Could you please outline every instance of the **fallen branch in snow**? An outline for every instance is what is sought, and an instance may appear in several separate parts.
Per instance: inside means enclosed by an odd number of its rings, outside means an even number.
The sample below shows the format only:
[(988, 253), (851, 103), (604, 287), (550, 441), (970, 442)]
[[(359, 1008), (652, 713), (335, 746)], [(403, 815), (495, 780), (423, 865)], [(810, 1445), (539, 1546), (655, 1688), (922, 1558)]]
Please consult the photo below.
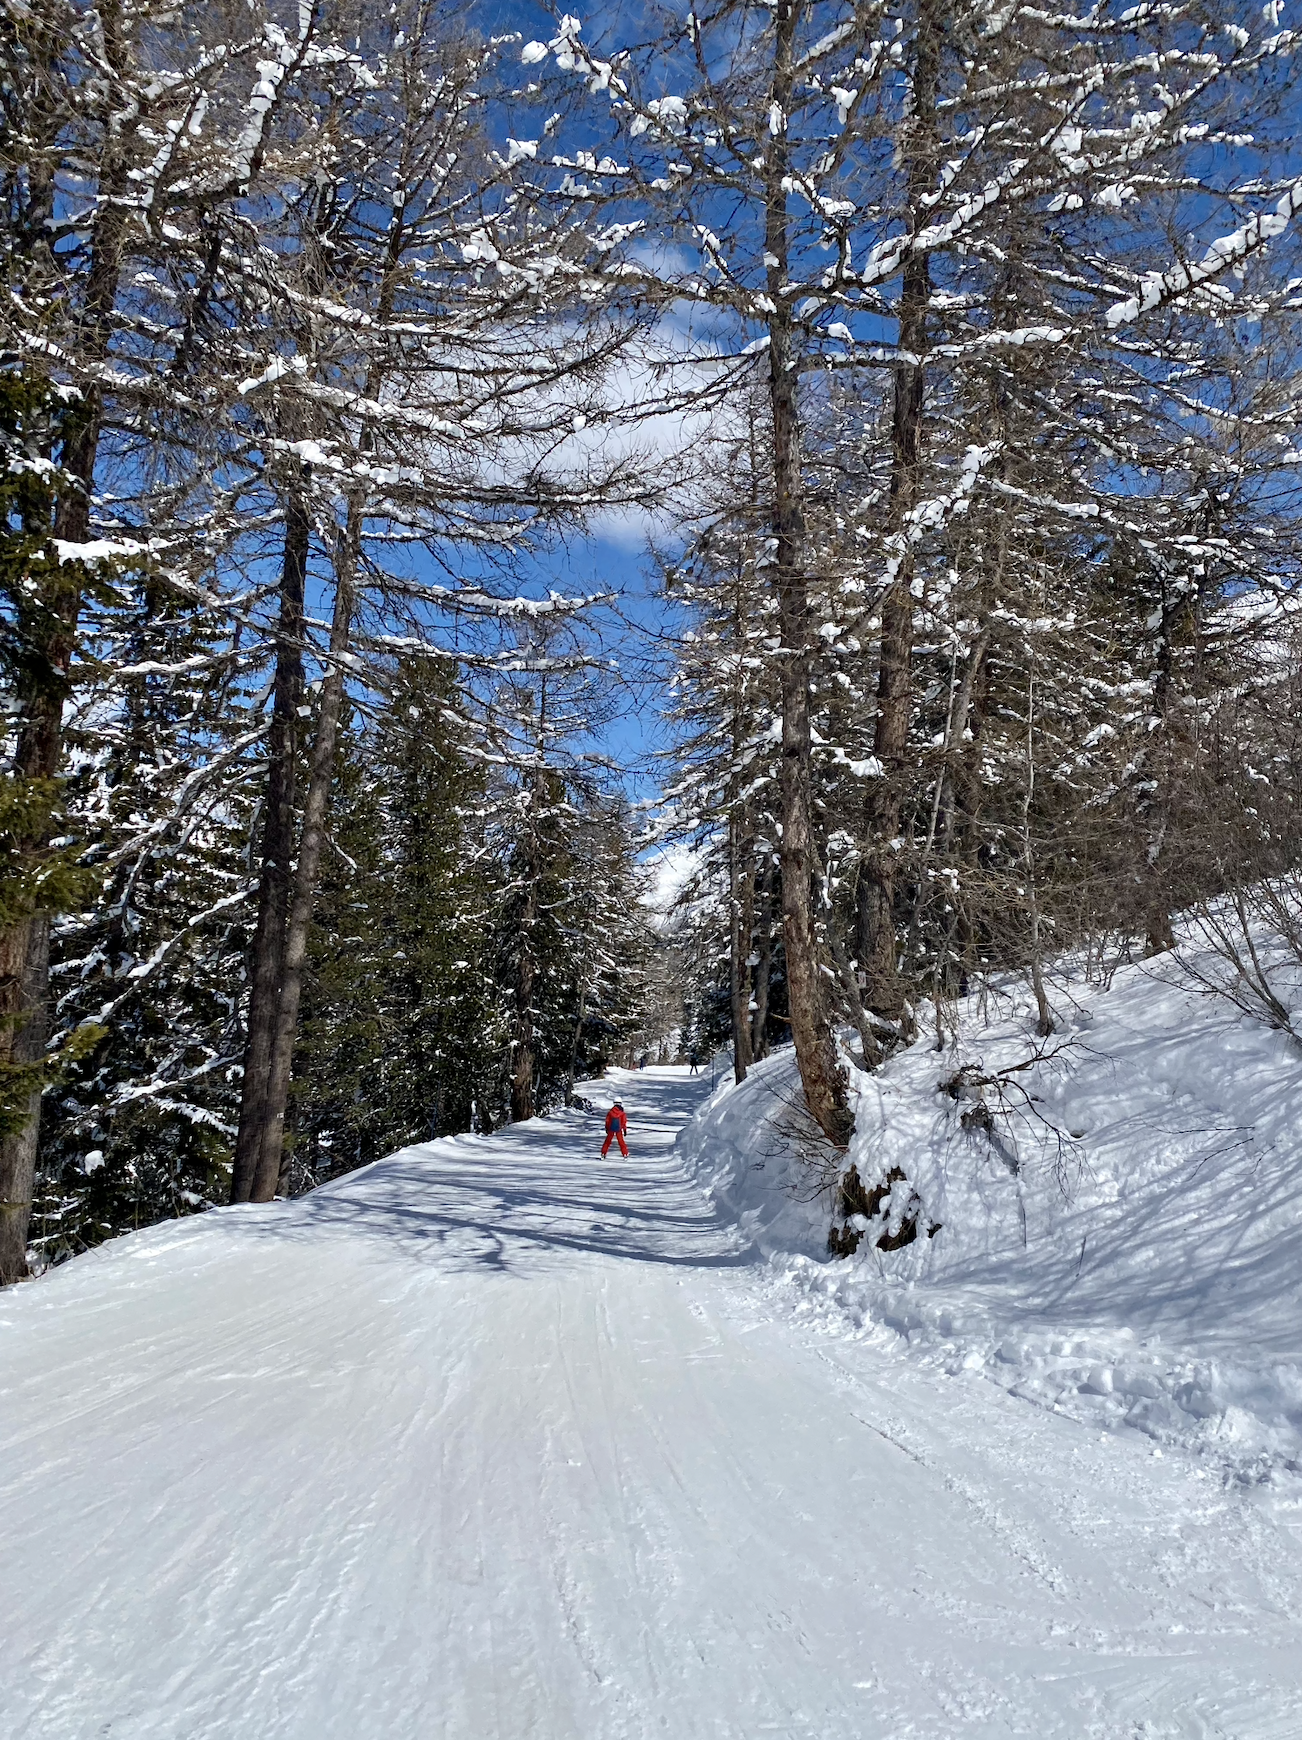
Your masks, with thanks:
[[(1013, 1117), (1032, 1119), (1053, 1137), (1057, 1152), (1055, 1172), (1063, 1200), (1070, 1200), (1076, 1180), (1068, 1177), (1068, 1157), (1075, 1158), (1078, 1179), (1080, 1153), (1074, 1133), (1062, 1129), (1043, 1113), (1039, 1097), (1015, 1078), (1080, 1047), (1077, 1039), (1058, 1039), (1054, 1044), (1039, 1043), (1028, 1057), (987, 1073), (979, 1060), (964, 1065), (938, 1083), (938, 1091), (957, 1101), (969, 1099), (974, 1103), (959, 1118), (963, 1131), (985, 1133), (990, 1145), (1013, 1177), (1021, 1177), (1022, 1167), (1012, 1127)], [(987, 1089), (994, 1093), (994, 1107), (986, 1099)], [(996, 1120), (1003, 1120), (1005, 1128), (1001, 1130)]]

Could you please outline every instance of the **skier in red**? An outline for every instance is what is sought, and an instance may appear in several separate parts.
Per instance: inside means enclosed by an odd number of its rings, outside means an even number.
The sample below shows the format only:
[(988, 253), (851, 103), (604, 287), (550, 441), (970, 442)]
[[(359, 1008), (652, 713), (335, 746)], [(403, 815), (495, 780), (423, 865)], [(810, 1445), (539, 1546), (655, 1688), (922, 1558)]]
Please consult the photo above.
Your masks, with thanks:
[(603, 1159), (607, 1154), (613, 1141), (617, 1141), (623, 1158), (629, 1157), (625, 1137), (627, 1126), (627, 1118), (621, 1103), (616, 1100), (608, 1112), (605, 1123), (606, 1139), (601, 1152)]

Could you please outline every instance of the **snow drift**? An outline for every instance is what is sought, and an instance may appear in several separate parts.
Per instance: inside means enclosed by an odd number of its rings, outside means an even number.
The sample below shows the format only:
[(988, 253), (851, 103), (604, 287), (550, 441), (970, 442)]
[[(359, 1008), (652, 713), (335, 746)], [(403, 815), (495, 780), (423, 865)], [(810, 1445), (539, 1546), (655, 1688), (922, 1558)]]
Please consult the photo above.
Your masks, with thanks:
[(836, 1173), (819, 1166), (806, 1141), (807, 1123), (793, 1051), (787, 1047), (752, 1068), (741, 1087), (728, 1080), (685, 1126), (678, 1139), (678, 1150), (698, 1182), (708, 1189), (723, 1212), (736, 1221), (761, 1253), (771, 1256), (799, 1251), (812, 1259), (826, 1254), (831, 1192)]
[(797, 1086), (792, 1053), (782, 1052), (704, 1107), (679, 1139), (701, 1178), (769, 1257), (772, 1283), (829, 1333), (871, 1338), (948, 1372), (979, 1372), (1016, 1396), (1105, 1429), (1126, 1428), (1203, 1452), (1239, 1481), (1302, 1473), (1302, 1054), (1289, 1038), (1195, 987), (1174, 958), (1122, 967), (1105, 987), (1065, 970), (1053, 989), (1060, 1030), (1048, 1041), (1036, 1039), (1032, 1004), (1015, 987), (963, 1006), (957, 1042), (921, 1039), (874, 1077), (856, 1075), (857, 1129), (849, 1158), (867, 1187), (902, 1170), (938, 1232), (891, 1253), (875, 1247), (890, 1214), (900, 1220), (902, 1189), (864, 1237), (853, 1258), (829, 1261), (825, 1243), (834, 1199), (803, 1163), (790, 1112)]

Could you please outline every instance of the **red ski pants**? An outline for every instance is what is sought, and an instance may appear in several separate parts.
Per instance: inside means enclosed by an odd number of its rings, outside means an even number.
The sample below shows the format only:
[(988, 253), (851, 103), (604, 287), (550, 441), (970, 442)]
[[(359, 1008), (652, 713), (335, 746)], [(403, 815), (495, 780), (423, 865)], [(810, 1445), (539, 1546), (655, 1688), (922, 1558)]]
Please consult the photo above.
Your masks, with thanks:
[(608, 1154), (612, 1141), (618, 1141), (619, 1148), (622, 1156), (628, 1158), (628, 1153), (623, 1130), (616, 1128), (608, 1132), (601, 1153), (603, 1159)]

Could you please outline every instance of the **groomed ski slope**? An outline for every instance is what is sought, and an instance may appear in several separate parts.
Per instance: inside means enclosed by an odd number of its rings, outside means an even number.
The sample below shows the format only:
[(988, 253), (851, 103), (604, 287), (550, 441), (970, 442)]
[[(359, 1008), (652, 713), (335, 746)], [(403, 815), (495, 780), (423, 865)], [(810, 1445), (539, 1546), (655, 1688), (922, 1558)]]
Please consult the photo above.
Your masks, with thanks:
[(1302, 1734), (1302, 1554), (1290, 1489), (1224, 1486), (1200, 1459), (1038, 1408), (971, 1373), (956, 1374), (802, 1322), (729, 1213), (705, 1189), (675, 1138), (709, 1086), (669, 1068), (613, 1077), (587, 1091), (621, 1094), (630, 1112), (631, 1160), (599, 1161), (600, 1114), (571, 1113), (500, 1133), (418, 1146), (295, 1203), (216, 1212), (126, 1238), (0, 1299), (0, 1518), (9, 1544), (0, 1596), (0, 1728), (14, 1740), (618, 1740), (816, 1735), (819, 1740), (1202, 1737), (1295, 1740)]

